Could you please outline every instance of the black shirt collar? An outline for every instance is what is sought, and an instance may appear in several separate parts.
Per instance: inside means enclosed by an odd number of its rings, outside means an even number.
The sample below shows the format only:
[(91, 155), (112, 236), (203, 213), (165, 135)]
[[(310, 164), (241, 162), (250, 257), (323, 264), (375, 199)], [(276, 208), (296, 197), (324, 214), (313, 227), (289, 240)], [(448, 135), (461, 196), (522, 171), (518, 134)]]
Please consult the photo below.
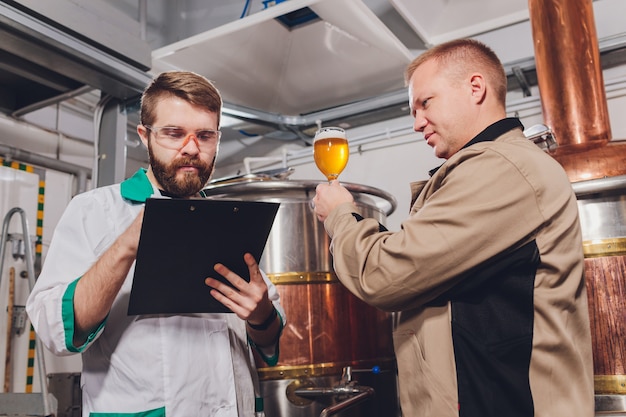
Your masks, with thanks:
[[(464, 145), (462, 149), (466, 148), (476, 143), (488, 141), (492, 141), (509, 131), (518, 128), (524, 129), (524, 127), (518, 118), (504, 118), (492, 124), (486, 128)], [(441, 166), (441, 165), (429, 171), (429, 176), (432, 176)]]
[(181, 198), (181, 197), (165, 191), (161, 189), (159, 189), (160, 194), (164, 197), (175, 198)]
[[(159, 189), (160, 194), (165, 197), (174, 198), (181, 198), (181, 197), (167, 192), (161, 189)], [(203, 189), (198, 192), (198, 196), (204, 198), (206, 198), (206, 194)]]

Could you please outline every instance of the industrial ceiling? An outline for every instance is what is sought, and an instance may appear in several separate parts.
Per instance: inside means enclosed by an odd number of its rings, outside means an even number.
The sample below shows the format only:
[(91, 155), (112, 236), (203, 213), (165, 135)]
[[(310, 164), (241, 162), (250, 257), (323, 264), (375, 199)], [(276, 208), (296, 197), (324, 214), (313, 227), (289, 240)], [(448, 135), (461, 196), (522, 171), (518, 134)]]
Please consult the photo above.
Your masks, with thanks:
[[(47, 105), (62, 102), (91, 90), (133, 103), (154, 72), (174, 68), (196, 71), (215, 81), (225, 98), (224, 114), (231, 117), (223, 139), (258, 135), (286, 140), (296, 139), (309, 140), (317, 123), (354, 127), (408, 114), (402, 71), (408, 62), (429, 46), (459, 37), (476, 37), (488, 43), (502, 58), (509, 76), (509, 89), (527, 89), (535, 84), (533, 49), (526, 0), (285, 0), (265, 9), (256, 1), (256, 9), (240, 14), (245, 2), (226, 0), (207, 1), (145, 0), (3, 0), (0, 4), (0, 112), (17, 117)], [(607, 67), (626, 63), (626, 38), (621, 20), (626, 13), (626, 3), (621, 0), (601, 0), (594, 2), (595, 13), (604, 22), (598, 28), (603, 65)]]
[(24, 0), (19, 2), (3, 1), (0, 6), (0, 110), (7, 114), (20, 115), (49, 104), (83, 93), (88, 89), (97, 89), (122, 99), (135, 96), (151, 78), (145, 73), (151, 66), (150, 47), (126, 30), (121, 31), (120, 26), (129, 27), (122, 13), (112, 14), (110, 20), (103, 20), (100, 10), (89, 11), (70, 2), (41, 2)]

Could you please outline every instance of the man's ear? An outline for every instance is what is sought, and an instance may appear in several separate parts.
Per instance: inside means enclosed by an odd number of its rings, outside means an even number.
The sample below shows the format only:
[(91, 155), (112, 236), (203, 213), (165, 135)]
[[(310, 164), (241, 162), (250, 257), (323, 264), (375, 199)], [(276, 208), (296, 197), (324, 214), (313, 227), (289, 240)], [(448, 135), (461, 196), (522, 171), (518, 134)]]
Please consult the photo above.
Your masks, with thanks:
[(480, 103), (484, 102), (486, 95), (487, 89), (487, 85), (485, 79), (482, 74), (478, 73), (473, 73), (470, 78), (470, 83), (472, 91), (472, 95), (476, 103)]
[(148, 138), (149, 132), (147, 128), (143, 125), (139, 124), (137, 127), (137, 132), (143, 144), (146, 148), (147, 150), (148, 146)]

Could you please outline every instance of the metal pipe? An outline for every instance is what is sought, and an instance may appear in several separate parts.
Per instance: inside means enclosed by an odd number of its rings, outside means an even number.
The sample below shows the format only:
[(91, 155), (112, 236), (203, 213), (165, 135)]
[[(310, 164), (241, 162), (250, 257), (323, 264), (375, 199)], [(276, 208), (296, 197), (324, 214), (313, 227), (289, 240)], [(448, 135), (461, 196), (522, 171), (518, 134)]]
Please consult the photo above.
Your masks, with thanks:
[(145, 41), (147, 38), (147, 0), (139, 0), (138, 6), (139, 10), (140, 35), (140, 38)]
[(81, 95), (93, 90), (93, 87), (89, 86), (83, 86), (73, 90), (69, 91), (42, 101), (37, 102), (27, 106), (21, 108), (13, 112), (11, 116), (15, 118), (19, 118), (24, 115), (49, 106), (74, 97)]
[(336, 388), (326, 387), (306, 387), (302, 388), (294, 389), (294, 394), (298, 396), (305, 397), (334, 396), (339, 394)]
[(75, 175), (77, 178), (77, 193), (81, 193), (87, 190), (87, 179), (91, 177), (91, 169), (78, 165), (43, 156), (6, 145), (0, 144), (0, 154), (4, 155), (11, 160), (17, 160), (22, 162), (29, 163), (46, 168)]
[(370, 387), (366, 387), (354, 387), (355, 389), (358, 388), (362, 391), (358, 395), (348, 398), (334, 405), (327, 407), (320, 412), (320, 417), (327, 417), (339, 413), (339, 412), (359, 403), (374, 395), (374, 389)]
[(620, 176), (610, 177), (572, 183), (572, 186), (577, 197), (612, 191), (622, 191), (626, 190), (626, 175), (622, 175)]
[(372, 387), (355, 385), (343, 385), (332, 388), (324, 387), (311, 387), (299, 388), (294, 391), (294, 394), (303, 397), (317, 397), (340, 396), (350, 395), (352, 396), (322, 410), (320, 417), (329, 416), (335, 414), (360, 402), (374, 395), (375, 391)]
[(611, 139), (611, 131), (608, 116), (608, 107), (604, 85), (593, 8), (592, 0), (529, 0), (529, 12), (532, 29), (538, 82), (546, 123), (554, 132), (560, 147), (574, 145), (601, 146)]

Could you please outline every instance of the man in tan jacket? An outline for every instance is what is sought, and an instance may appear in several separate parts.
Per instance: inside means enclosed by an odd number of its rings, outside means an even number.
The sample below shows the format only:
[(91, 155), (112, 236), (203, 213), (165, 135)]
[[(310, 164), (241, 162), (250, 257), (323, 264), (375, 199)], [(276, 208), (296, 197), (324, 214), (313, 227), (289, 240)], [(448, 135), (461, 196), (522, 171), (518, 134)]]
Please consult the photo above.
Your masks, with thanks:
[(416, 58), (406, 70), (414, 128), (446, 163), (431, 172), (430, 181), (413, 185), (413, 205), (399, 232), (384, 231), (375, 219), (363, 219), (350, 194), (338, 181), (319, 185), (314, 201), (316, 213), (331, 237), (335, 271), (343, 284), (360, 299), (383, 310), (400, 312), (400, 323), (394, 332), (403, 415), (437, 417), (594, 416), (592, 354), (580, 228), (575, 194), (561, 165), (523, 136), (523, 127), (518, 119), (505, 117), (506, 76), (498, 58), (485, 44), (472, 40), (457, 40), (436, 46)]

